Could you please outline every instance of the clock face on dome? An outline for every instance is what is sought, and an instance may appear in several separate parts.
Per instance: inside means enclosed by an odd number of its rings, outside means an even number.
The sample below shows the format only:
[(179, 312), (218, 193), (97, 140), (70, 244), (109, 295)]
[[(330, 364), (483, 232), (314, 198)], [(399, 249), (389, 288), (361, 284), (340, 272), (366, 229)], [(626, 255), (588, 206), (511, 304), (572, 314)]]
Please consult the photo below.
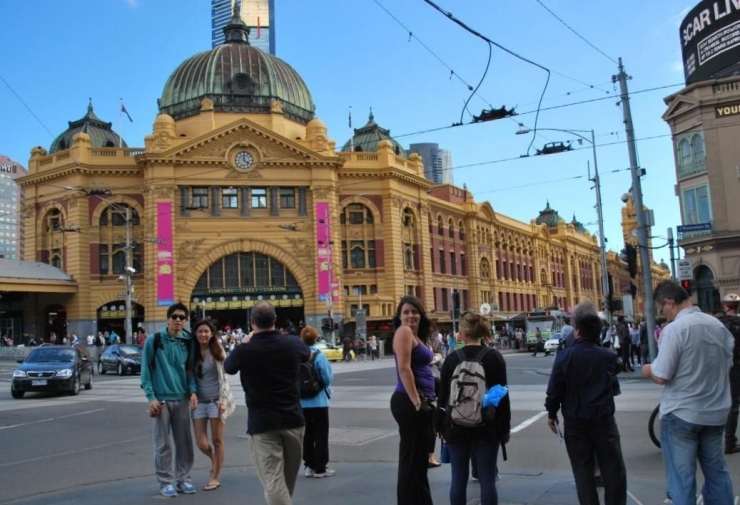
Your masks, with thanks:
[(248, 169), (252, 167), (254, 162), (253, 156), (247, 151), (241, 151), (236, 154), (234, 161), (237, 167), (244, 170)]

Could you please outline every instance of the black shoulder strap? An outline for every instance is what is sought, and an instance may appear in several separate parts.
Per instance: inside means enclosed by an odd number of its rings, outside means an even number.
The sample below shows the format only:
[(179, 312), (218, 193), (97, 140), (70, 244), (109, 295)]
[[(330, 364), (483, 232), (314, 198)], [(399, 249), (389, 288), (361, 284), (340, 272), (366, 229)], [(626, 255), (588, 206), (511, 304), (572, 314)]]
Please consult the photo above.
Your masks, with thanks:
[(481, 363), (482, 363), (485, 356), (491, 349), (486, 346), (484, 344), (477, 354), (475, 360)]
[(153, 350), (151, 354), (151, 357), (149, 361), (149, 367), (152, 372), (156, 366), (156, 354), (159, 349), (163, 346), (161, 340), (162, 338), (159, 330), (154, 335), (152, 344)]

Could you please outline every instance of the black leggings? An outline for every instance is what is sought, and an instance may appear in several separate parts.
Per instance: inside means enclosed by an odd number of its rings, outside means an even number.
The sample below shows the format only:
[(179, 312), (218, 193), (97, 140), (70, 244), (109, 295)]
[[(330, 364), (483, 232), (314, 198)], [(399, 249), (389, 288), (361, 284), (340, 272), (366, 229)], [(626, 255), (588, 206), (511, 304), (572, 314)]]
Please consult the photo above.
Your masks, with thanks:
[(425, 408), (417, 412), (407, 393), (394, 392), (391, 398), (391, 411), (399, 427), (400, 440), (397, 491), (397, 505), (432, 505), (432, 498), (427, 475), (428, 470), (429, 438), (433, 431), (431, 414)]

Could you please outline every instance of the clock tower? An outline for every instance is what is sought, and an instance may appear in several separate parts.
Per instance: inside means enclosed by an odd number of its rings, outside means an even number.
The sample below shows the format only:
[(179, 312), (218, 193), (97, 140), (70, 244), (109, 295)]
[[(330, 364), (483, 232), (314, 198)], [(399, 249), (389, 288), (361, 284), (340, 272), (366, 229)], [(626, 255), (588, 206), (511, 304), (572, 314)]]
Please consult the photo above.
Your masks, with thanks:
[[(638, 242), (637, 237), (637, 222), (636, 209), (631, 192), (626, 194), (627, 196), (627, 200), (622, 208), (622, 221), (621, 221), (624, 244), (630, 244), (636, 246)], [(651, 231), (651, 227), (647, 227), (647, 238), (649, 251), (650, 261), (653, 262)], [(647, 214), (648, 208), (644, 206), (646, 212)]]

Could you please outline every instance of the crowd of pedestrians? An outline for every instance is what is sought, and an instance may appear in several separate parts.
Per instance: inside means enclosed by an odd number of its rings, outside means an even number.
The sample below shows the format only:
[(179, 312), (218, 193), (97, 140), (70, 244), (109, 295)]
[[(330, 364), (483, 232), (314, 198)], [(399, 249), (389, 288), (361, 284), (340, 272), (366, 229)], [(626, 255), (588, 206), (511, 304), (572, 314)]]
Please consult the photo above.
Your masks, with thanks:
[[(603, 482), (605, 505), (627, 504), (627, 472), (622, 454), (614, 397), (620, 394), (618, 374), (639, 365), (644, 376), (664, 386), (660, 407), (662, 449), (666, 478), (666, 494), (674, 505), (695, 503), (697, 462), (704, 475), (704, 503), (732, 504), (732, 485), (724, 455), (740, 452), (736, 433), (740, 403), (740, 297), (730, 294), (722, 300), (723, 313), (713, 317), (693, 306), (685, 290), (675, 282), (666, 281), (657, 286), (653, 300), (660, 317), (669, 322), (658, 327), (654, 336), (660, 348), (656, 359), (650, 364), (645, 324), (629, 324), (620, 316), (614, 327), (605, 326), (594, 305), (586, 301), (576, 306), (562, 330), (563, 346), (554, 360), (545, 400), (548, 428), (565, 442), (580, 505), (598, 505), (597, 485)], [(145, 338), (141, 380), (152, 420), (155, 470), (162, 496), (196, 493), (190, 474), (194, 458), (191, 424), (198, 449), (210, 460), (209, 480), (202, 489), (209, 491), (219, 488), (224, 458), (223, 434), (227, 418), (236, 406), (225, 375), (238, 373), (248, 408), (249, 449), (268, 505), (291, 505), (297, 477), (326, 478), (336, 474), (329, 466), (329, 416), (333, 368), (317, 346), (319, 335), (313, 327), (302, 327), (299, 336), (276, 329), (276, 310), (267, 302), (259, 302), (251, 311), (252, 331), (231, 349), (210, 321), (194, 322), (191, 333), (184, 328), (190, 314), (184, 304), (175, 304), (167, 310), (167, 327)], [(490, 321), (480, 314), (465, 311), (459, 319), (459, 335), (451, 340), (436, 331), (421, 301), (408, 295), (401, 300), (394, 315), (393, 349), (397, 382), (390, 400), (390, 412), (399, 429), (398, 476), (395, 484), (398, 505), (432, 505), (432, 497), (427, 472), (440, 464), (433, 460), (435, 438), (441, 438), (451, 469), (449, 504), (465, 505), (471, 469), (481, 488), (481, 505), (497, 505), (498, 458), (509, 441), (511, 410), (508, 390), (491, 411), (484, 400), (494, 389), (507, 386), (506, 362), (494, 347)], [(302, 383), (305, 366), (314, 372), (315, 390), (306, 397)], [(362, 344), (372, 358), (378, 345), (373, 336)]]

